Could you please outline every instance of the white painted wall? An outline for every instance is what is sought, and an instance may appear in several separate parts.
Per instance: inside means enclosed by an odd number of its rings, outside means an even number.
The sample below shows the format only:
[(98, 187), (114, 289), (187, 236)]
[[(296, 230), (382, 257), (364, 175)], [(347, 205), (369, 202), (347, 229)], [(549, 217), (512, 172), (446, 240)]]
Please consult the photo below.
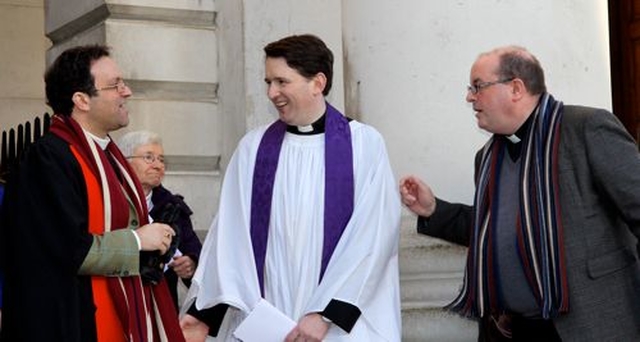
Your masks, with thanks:
[[(242, 0), (242, 5), (237, 24), (242, 26), (242, 41), (237, 42), (243, 46), (244, 54), (244, 81), (246, 92), (246, 113), (236, 113), (236, 115), (247, 115), (246, 120), (248, 129), (270, 122), (277, 118), (277, 113), (266, 96), (266, 88), (264, 82), (264, 54), (263, 49), (266, 44), (292, 34), (312, 33), (321, 37), (333, 52), (336, 59), (334, 66), (334, 84), (328, 99), (339, 108), (343, 108), (342, 61), (342, 29), (341, 0), (316, 1), (318, 0), (272, 1)], [(216, 7), (227, 6), (229, 2), (236, 2), (241, 0), (218, 0)], [(221, 79), (220, 83), (223, 87), (226, 82), (240, 82), (240, 80), (228, 79)]]
[[(292, 33), (310, 32), (322, 36), (337, 57), (334, 86), (329, 100), (349, 114), (378, 128), (385, 136), (396, 175), (416, 173), (426, 178), (438, 194), (448, 199), (469, 201), (472, 191), (472, 161), (474, 152), (489, 136), (477, 129), (471, 109), (464, 101), (469, 68), (479, 52), (504, 44), (518, 44), (529, 48), (540, 60), (546, 69), (549, 90), (558, 98), (567, 102), (611, 108), (610, 98), (606, 0), (548, 0), (526, 1), (486, 0), (408, 0), (397, 2), (376, 0), (286, 1), (243, 1), (235, 18), (228, 18), (227, 25), (239, 27), (238, 41), (225, 41), (226, 46), (236, 45), (245, 60), (236, 60), (243, 72), (220, 80), (220, 84), (235, 82), (245, 91), (243, 104), (229, 104), (223, 116), (241, 115), (231, 136), (223, 137), (226, 147), (223, 156), (227, 156), (243, 131), (270, 121), (277, 116), (264, 93), (262, 48), (266, 43)], [(10, 113), (39, 112), (49, 109), (44, 104), (42, 74), (44, 70), (43, 54), (49, 43), (43, 35), (42, 0), (1, 0), (0, 38), (7, 51), (2, 56), (1, 127), (10, 127), (24, 120)], [(49, 17), (75, 10), (66, 6), (54, 6), (64, 0), (50, 0)], [(188, 9), (198, 8), (204, 3), (182, 0), (171, 4)], [(220, 8), (240, 0), (215, 0)], [(113, 0), (112, 3), (128, 3), (128, 0)], [(89, 1), (85, 6), (95, 6), (97, 1)], [(161, 6), (165, 1), (148, 3)]]
[(548, 89), (559, 100), (611, 109), (607, 11), (607, 0), (547, 0), (525, 1), (485, 0), (416, 0), (394, 1), (344, 0), (343, 5), (343, 29), (345, 61), (345, 84), (348, 108), (355, 108), (360, 119), (378, 128), (385, 137), (396, 176), (413, 173), (425, 178), (432, 186), (437, 195), (447, 199), (470, 203), (473, 192), (473, 156), (490, 135), (477, 129), (471, 106), (464, 102), (471, 65), (479, 53), (501, 45), (516, 44), (526, 47), (537, 56), (545, 69)]

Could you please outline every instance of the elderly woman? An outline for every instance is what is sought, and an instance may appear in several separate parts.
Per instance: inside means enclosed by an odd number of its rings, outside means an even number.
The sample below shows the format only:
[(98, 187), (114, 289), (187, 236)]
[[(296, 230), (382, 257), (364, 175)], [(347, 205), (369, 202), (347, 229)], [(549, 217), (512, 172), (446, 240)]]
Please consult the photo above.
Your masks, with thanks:
[(168, 266), (165, 276), (172, 296), (177, 309), (179, 308), (177, 286), (179, 277), (188, 288), (191, 283), (191, 279), (195, 271), (202, 245), (194, 231), (190, 217), (192, 211), (185, 203), (182, 196), (172, 193), (161, 185), (165, 172), (164, 152), (161, 139), (158, 134), (147, 131), (134, 131), (126, 134), (118, 141), (118, 145), (134, 170), (139, 179), (146, 197), (149, 213), (152, 220), (158, 220), (171, 207), (179, 207), (176, 223), (180, 232), (180, 239), (177, 250)]

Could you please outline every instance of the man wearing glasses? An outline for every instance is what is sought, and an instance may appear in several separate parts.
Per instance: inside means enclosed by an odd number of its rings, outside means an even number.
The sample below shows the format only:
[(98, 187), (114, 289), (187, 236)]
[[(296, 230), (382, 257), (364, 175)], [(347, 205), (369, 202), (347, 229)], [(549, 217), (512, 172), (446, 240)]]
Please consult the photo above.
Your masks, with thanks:
[(111, 58), (107, 47), (95, 45), (71, 48), (60, 55), (49, 68), (45, 75), (47, 101), (54, 111), (50, 132), (31, 145), (8, 180), (1, 236), (0, 253), (5, 280), (1, 338), (5, 341), (183, 341), (177, 315), (167, 288), (163, 281), (155, 285), (143, 281), (140, 276), (140, 253), (144, 251), (163, 254), (169, 248), (174, 231), (167, 224), (149, 223), (144, 194), (137, 178), (122, 154), (109, 137), (109, 133), (127, 125), (129, 120), (125, 102), (132, 92), (123, 80), (121, 71)]
[(418, 231), (469, 247), (463, 289), (449, 307), (465, 316), (481, 319), (479, 341), (640, 341), (640, 271), (636, 239), (640, 237), (640, 160), (636, 144), (613, 114), (601, 109), (567, 105), (554, 99), (546, 90), (543, 70), (536, 58), (524, 48), (509, 46), (481, 54), (473, 65), (466, 100), (473, 105), (479, 127), (494, 134), (476, 156), (476, 191), (473, 206), (450, 203), (435, 197), (429, 186), (413, 175), (400, 180), (400, 191), (404, 205), (418, 215)]

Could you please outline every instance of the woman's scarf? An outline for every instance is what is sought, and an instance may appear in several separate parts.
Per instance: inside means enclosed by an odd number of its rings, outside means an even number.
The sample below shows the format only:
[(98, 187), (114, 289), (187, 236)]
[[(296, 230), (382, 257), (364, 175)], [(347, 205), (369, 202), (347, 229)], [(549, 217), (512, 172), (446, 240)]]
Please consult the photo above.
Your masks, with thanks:
[[(137, 177), (131, 177), (134, 173), (123, 155), (113, 142), (109, 142), (105, 153), (74, 119), (60, 115), (54, 115), (50, 131), (67, 142), (81, 165), (85, 166), (96, 179), (101, 191), (102, 203), (96, 203), (95, 199), (99, 199), (100, 195), (91, 197), (95, 200), (88, 202), (90, 212), (96, 208), (102, 208), (104, 222), (94, 222), (88, 230), (95, 234), (128, 227), (130, 203), (134, 206), (140, 226), (148, 224), (148, 215), (143, 192)], [(178, 322), (178, 318), (167, 287), (164, 281), (155, 286), (142, 282), (140, 276), (129, 276), (127, 277), (106, 277), (107, 287), (114, 304), (116, 312), (128, 341), (140, 342), (155, 341), (184, 341)], [(106, 278), (99, 276), (93, 276), (92, 278)], [(87, 182), (89, 197), (89, 186)]]
[[(516, 225), (518, 254), (528, 282), (540, 307), (540, 315), (547, 319), (568, 311), (569, 303), (564, 251), (563, 236), (559, 198), (558, 171), (558, 153), (560, 138), (560, 126), (564, 105), (545, 92), (533, 114), (531, 126), (523, 142), (519, 187), (519, 207)], [(456, 299), (447, 307), (466, 316), (481, 317), (490, 312), (500, 312), (501, 308), (497, 280), (496, 238), (497, 198), (502, 160), (506, 149), (505, 140), (494, 136), (484, 147), (476, 181), (477, 187), (474, 201), (475, 213), (463, 288)]]

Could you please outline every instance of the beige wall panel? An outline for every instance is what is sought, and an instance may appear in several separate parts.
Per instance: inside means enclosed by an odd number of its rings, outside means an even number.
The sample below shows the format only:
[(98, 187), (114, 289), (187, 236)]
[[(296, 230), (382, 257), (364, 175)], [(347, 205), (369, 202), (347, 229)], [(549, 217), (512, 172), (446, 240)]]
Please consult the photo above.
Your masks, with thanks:
[(10, 6), (29, 7), (37, 7), (41, 9), (43, 9), (43, 0), (0, 0), (0, 7)]
[(185, 10), (214, 11), (214, 0), (200, 0), (196, 1), (192, 0), (110, 0), (106, 3), (112, 4), (125, 5), (138, 6), (155, 7)]
[(128, 105), (130, 116), (130, 125), (113, 135), (118, 136), (127, 131), (143, 129), (154, 131), (162, 136), (166, 155), (216, 156), (220, 155), (220, 144), (221, 128), (219, 124), (220, 120), (216, 105), (212, 103), (198, 103), (159, 101), (147, 101), (129, 100)]
[(45, 104), (43, 75), (45, 68), (45, 49), (50, 45), (44, 34), (44, 10), (42, 1), (26, 0), (0, 0), (0, 45), (2, 49), (0, 56), (0, 105), (0, 130), (9, 129), (27, 121), (49, 109)]
[(126, 73), (125, 77), (140, 80), (199, 82), (215, 82), (217, 78), (217, 68), (216, 37), (213, 29), (189, 28), (143, 22), (128, 22), (110, 19), (107, 23), (107, 42), (111, 45), (118, 47), (114, 51), (114, 57)]
[(68, 48), (75, 46), (87, 44), (97, 44), (95, 43), (104, 44), (105, 42), (105, 28), (104, 24), (99, 24), (81, 33), (62, 43), (53, 46), (47, 51), (46, 55), (47, 65), (51, 64), (55, 58)]
[(45, 28), (47, 32), (51, 32), (61, 27), (102, 5), (105, 1), (99, 0), (45, 0), (46, 5)]
[(44, 36), (42, 23), (43, 19), (43, 11), (42, 7), (0, 5), (0, 42), (2, 42), (2, 52), (0, 56), (0, 96), (7, 98), (41, 98), (43, 94), (43, 75), (45, 66), (44, 59), (44, 51), (48, 45), (48, 41)]
[(181, 194), (193, 212), (191, 219), (195, 230), (208, 230), (218, 207), (218, 195), (220, 191), (220, 178), (217, 174), (195, 174), (175, 173), (168, 170), (163, 183), (171, 192)]
[(14, 99), (0, 98), (0, 131), (17, 127), (17, 125), (22, 124), (28, 121), (32, 122), (35, 117), (42, 117), (45, 112), (52, 114), (51, 108), (46, 105), (44, 99)]

